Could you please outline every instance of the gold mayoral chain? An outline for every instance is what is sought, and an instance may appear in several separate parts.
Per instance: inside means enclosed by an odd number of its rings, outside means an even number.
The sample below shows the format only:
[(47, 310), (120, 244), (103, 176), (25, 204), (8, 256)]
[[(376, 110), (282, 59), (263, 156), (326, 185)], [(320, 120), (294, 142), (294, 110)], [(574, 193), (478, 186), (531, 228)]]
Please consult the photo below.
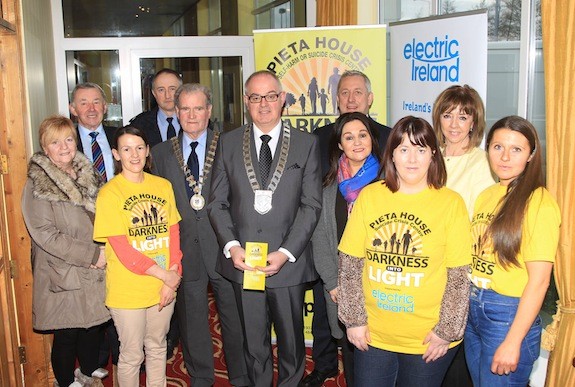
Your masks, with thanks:
[(254, 168), (252, 161), (250, 149), (250, 133), (252, 125), (246, 126), (243, 138), (243, 157), (247, 176), (254, 194), (254, 209), (260, 214), (267, 214), (272, 208), (272, 196), (277, 187), (285, 169), (287, 162), (288, 153), (290, 144), (290, 129), (288, 124), (284, 123), (280, 156), (271, 180), (268, 185), (267, 189), (262, 189), (257, 181)]
[(172, 137), (171, 140), (173, 151), (181, 168), (183, 171), (188, 184), (193, 193), (194, 193), (190, 199), (190, 204), (193, 209), (197, 211), (201, 210), (205, 205), (205, 199), (201, 193), (204, 182), (211, 170), (213, 163), (220, 133), (219, 131), (214, 131), (214, 135), (208, 149), (202, 172), (199, 177), (198, 182), (196, 182), (189, 168), (183, 159), (182, 149), (179, 141), (177, 137)]

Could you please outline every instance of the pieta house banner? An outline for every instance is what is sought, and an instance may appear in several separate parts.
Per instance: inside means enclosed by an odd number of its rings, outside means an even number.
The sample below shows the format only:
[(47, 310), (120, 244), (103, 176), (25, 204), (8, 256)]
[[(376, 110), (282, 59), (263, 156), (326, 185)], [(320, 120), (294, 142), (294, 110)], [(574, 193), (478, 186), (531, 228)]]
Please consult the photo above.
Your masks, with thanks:
[(379, 122), (386, 124), (386, 26), (377, 26), (358, 26), (303, 28), (254, 31), (255, 64), (257, 70), (267, 69), (275, 73), (281, 81), (283, 89), (286, 93), (286, 101), (282, 117), (289, 122), (291, 127), (312, 132), (318, 128), (333, 122), (339, 114), (337, 103), (337, 84), (342, 74), (347, 70), (358, 70), (366, 74), (370, 79), (373, 92), (375, 96), (369, 115)]
[(487, 14), (485, 10), (481, 10), (414, 20), (406, 22), (390, 23), (390, 58), (391, 64), (390, 123), (393, 124), (403, 117), (409, 115), (422, 117), (432, 123), (431, 116), (434, 100), (446, 88), (455, 84), (467, 84), (477, 90), (484, 102), (486, 101), (487, 74)]
[[(254, 46), (256, 70), (266, 69), (275, 73), (281, 81), (283, 90), (287, 93), (283, 114), (283, 119), (291, 124), (292, 128), (313, 132), (316, 129), (335, 121), (339, 114), (337, 103), (337, 85), (342, 74), (347, 70), (358, 70), (364, 73), (370, 78), (372, 90), (375, 96), (369, 115), (376, 121), (386, 124), (386, 29), (384, 25), (370, 26), (303, 28), (254, 31)], [(304, 333), (307, 345), (312, 344), (311, 325), (313, 314), (313, 296), (310, 289), (305, 295), (304, 318)]]

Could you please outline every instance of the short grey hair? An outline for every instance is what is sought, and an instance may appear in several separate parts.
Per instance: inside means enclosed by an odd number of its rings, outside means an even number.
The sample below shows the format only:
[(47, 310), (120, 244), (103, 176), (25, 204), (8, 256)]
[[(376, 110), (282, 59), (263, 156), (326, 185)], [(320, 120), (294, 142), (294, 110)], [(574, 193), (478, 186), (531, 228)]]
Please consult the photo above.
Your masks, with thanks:
[(338, 85), (337, 90), (339, 94), (339, 92), (341, 83), (345, 78), (355, 76), (359, 76), (363, 78), (365, 83), (366, 88), (369, 94), (370, 92), (371, 94), (371, 83), (368, 77), (363, 72), (356, 70), (346, 70), (341, 76)]
[(106, 103), (106, 96), (102, 88), (98, 85), (94, 83), (88, 82), (80, 84), (77, 84), (73, 90), (71, 96), (71, 103), (74, 103), (75, 97), (78, 90), (89, 89), (95, 89), (99, 91), (102, 97), (104, 103)]
[(175, 104), (180, 109), (180, 96), (183, 94), (190, 94), (196, 92), (200, 92), (204, 94), (206, 98), (207, 103), (208, 107), (212, 105), (212, 94), (211, 89), (207, 87), (198, 83), (185, 83), (180, 86), (176, 91), (174, 96)]

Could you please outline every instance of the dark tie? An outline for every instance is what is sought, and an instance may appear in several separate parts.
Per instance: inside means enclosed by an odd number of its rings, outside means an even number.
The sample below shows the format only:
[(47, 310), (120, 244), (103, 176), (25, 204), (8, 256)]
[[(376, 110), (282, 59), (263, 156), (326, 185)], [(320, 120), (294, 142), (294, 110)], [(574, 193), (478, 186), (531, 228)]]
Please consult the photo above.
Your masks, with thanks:
[(99, 134), (98, 132), (91, 132), (89, 134), (91, 138), (91, 146), (93, 159), (93, 163), (96, 169), (99, 173), (104, 181), (107, 181), (107, 177), (106, 172), (102, 151), (96, 139)]
[(167, 133), (167, 140), (171, 139), (171, 138), (176, 136), (175, 128), (172, 123), (173, 119), (173, 117), (167, 117), (168, 124)]
[(259, 165), (262, 184), (262, 189), (266, 188), (272, 162), (272, 157), (271, 150), (268, 144), (272, 137), (268, 135), (261, 135), (262, 144), (260, 150), (259, 161)]
[(193, 175), (196, 182), (199, 180), (199, 163), (196, 151), (195, 150), (198, 144), (199, 143), (195, 141), (190, 144), (191, 148), (191, 152), (188, 158), (187, 163), (188, 167)]

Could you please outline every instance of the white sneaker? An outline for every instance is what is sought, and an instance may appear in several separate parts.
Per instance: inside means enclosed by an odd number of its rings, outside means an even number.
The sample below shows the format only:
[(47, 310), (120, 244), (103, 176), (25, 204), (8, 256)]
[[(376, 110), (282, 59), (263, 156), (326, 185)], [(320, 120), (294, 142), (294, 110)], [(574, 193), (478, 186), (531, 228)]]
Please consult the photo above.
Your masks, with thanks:
[(109, 373), (108, 370), (107, 370), (103, 368), (98, 368), (93, 372), (91, 376), (94, 378), (102, 379), (108, 376)]
[[(76, 368), (74, 372), (75, 378), (75, 382), (79, 382), (79, 386), (85, 387), (90, 386), (94, 383), (94, 379), (88, 376), (83, 374), (80, 369), (81, 368)], [(72, 387), (76, 387), (78, 386), (74, 386)]]

